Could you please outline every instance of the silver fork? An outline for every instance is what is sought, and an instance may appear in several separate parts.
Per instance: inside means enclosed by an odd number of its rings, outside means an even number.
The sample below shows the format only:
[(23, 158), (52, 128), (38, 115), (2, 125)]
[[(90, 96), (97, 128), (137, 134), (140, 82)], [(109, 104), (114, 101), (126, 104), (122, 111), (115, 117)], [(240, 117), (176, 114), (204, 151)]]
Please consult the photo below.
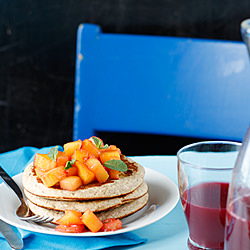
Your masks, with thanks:
[(16, 215), (17, 215), (19, 219), (29, 222), (42, 223), (50, 223), (53, 219), (53, 218), (46, 216), (35, 215), (31, 212), (29, 208), (26, 204), (21, 190), (14, 180), (6, 173), (4, 169), (0, 166), (0, 176), (7, 186), (11, 188), (15, 193), (19, 199), (21, 203), (21, 204), (16, 210)]

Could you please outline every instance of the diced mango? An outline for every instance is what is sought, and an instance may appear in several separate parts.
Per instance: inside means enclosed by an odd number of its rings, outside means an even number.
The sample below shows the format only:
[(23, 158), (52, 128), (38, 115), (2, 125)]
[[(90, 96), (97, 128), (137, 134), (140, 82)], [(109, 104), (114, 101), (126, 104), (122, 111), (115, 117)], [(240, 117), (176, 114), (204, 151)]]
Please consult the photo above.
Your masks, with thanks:
[(75, 166), (70, 167), (69, 169), (65, 170), (65, 171), (68, 177), (69, 176), (77, 176), (78, 174), (78, 168)]
[(106, 182), (109, 177), (109, 175), (108, 173), (98, 159), (94, 158), (89, 158), (86, 162), (87, 167), (95, 174), (96, 178), (100, 184)]
[(60, 166), (46, 172), (42, 177), (41, 175), (41, 179), (44, 185), (48, 187), (54, 186), (57, 183), (63, 179), (67, 177), (64, 167), (65, 166)]
[(35, 167), (34, 169), (37, 176), (41, 179), (43, 175), (44, 177), (44, 174), (47, 172), (42, 169)]
[(42, 154), (36, 153), (34, 159), (33, 163), (34, 167), (42, 169), (45, 171), (51, 170), (52, 169), (56, 167), (56, 162), (51, 160), (51, 158), (46, 154)]
[(100, 151), (92, 141), (88, 139), (84, 139), (86, 140), (82, 141), (82, 149), (84, 149), (90, 153), (88, 154), (91, 154), (95, 156), (97, 158), (99, 157), (100, 153)]
[(118, 160), (120, 160), (120, 155), (118, 151), (119, 150), (110, 150), (112, 151), (107, 151), (101, 152), (100, 157), (101, 163), (103, 164), (107, 161), (115, 159)]
[(84, 162), (88, 157), (88, 151), (83, 149), (76, 149), (73, 154), (72, 153), (71, 159), (75, 159), (77, 161)]
[(90, 170), (89, 169), (85, 164), (79, 161), (76, 161), (74, 165), (78, 168), (78, 174), (82, 180), (82, 182), (85, 186), (86, 185), (96, 180), (95, 174)]
[[(113, 160), (120, 160), (120, 152), (117, 150), (108, 150), (106, 151), (102, 151), (100, 155), (100, 159), (103, 165), (106, 161)], [(109, 176), (111, 180), (119, 180), (119, 172), (118, 170), (108, 169)]]
[(74, 191), (78, 189), (82, 184), (82, 181), (80, 177), (78, 176), (69, 176), (60, 181), (60, 188), (64, 190)]
[(65, 166), (68, 160), (69, 161), (70, 159), (64, 152), (58, 151), (57, 158), (56, 157), (56, 162), (57, 166)]
[(120, 154), (121, 154), (121, 150), (114, 145), (109, 145), (107, 148), (103, 149), (101, 149), (101, 152), (108, 151), (118, 151), (119, 153)]
[(108, 169), (109, 177), (111, 180), (119, 180), (119, 173), (121, 173), (117, 170), (112, 169)]
[(102, 228), (103, 224), (101, 220), (89, 209), (87, 209), (83, 214), (81, 218), (83, 223), (84, 223), (87, 228), (92, 232), (97, 232)]
[(66, 215), (68, 213), (72, 213), (76, 216), (81, 218), (82, 214), (81, 212), (74, 210), (69, 209), (65, 210)]
[(80, 149), (82, 145), (82, 142), (79, 138), (79, 140), (71, 142), (69, 142), (63, 145), (64, 151), (67, 156), (71, 157), (71, 156), (74, 152), (76, 149)]
[(83, 224), (83, 222), (81, 218), (82, 214), (83, 213), (73, 210), (65, 210), (65, 215), (56, 221), (57, 224), (64, 225), (76, 225)]

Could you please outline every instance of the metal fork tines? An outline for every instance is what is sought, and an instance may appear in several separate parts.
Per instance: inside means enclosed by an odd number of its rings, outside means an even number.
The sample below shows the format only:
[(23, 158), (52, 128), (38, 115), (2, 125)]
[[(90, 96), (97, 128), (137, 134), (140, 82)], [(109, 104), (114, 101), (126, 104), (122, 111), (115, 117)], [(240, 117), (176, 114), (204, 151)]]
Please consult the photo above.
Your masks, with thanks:
[(54, 218), (52, 218), (48, 216), (32, 215), (34, 216), (24, 217), (18, 217), (22, 220), (33, 222), (38, 223), (49, 223), (54, 220), (52, 219)]
[(19, 199), (21, 203), (21, 204), (16, 210), (16, 215), (22, 220), (24, 220), (28, 222), (43, 223), (50, 223), (53, 219), (53, 218), (46, 216), (35, 215), (32, 213), (27, 205), (24, 200), (23, 194), (21, 190), (14, 180), (6, 173), (4, 169), (0, 166), (0, 176), (7, 186), (13, 190)]

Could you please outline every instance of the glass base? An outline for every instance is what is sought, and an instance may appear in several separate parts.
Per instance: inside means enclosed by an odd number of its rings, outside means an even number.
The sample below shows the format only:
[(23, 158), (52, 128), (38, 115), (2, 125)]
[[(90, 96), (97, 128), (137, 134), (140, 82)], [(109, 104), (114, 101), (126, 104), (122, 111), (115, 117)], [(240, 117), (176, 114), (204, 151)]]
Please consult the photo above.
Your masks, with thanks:
[(215, 249), (213, 248), (208, 248), (200, 246), (193, 241), (189, 238), (188, 237), (187, 243), (188, 249), (191, 250), (221, 250), (225, 249), (223, 248), (224, 247)]

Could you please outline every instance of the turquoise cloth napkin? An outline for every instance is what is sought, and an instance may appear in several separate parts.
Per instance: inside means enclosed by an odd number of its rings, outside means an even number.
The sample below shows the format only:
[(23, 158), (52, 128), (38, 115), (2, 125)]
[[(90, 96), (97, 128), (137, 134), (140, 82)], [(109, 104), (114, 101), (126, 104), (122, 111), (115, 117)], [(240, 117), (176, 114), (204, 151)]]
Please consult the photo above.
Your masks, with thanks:
[[(146, 239), (141, 238), (132, 232), (115, 235), (98, 237), (72, 237), (48, 235), (30, 232), (25, 230), (19, 229), (22, 236), (24, 240), (24, 249), (49, 249), (53, 250), (74, 249), (95, 250), (98, 249), (107, 249), (113, 247), (122, 247), (134, 245), (139, 244), (146, 242)], [(51, 147), (47, 147), (39, 149), (34, 147), (22, 147), (22, 148), (4, 153), (0, 154), (0, 164), (6, 171), (11, 177), (23, 171), (26, 165), (32, 161), (34, 157), (35, 153), (48, 153)], [(3, 249), (11, 249), (5, 239), (4, 240), (0, 233), (0, 246)], [(59, 150), (63, 150), (60, 147)], [(2, 181), (0, 178), (0, 184)]]

